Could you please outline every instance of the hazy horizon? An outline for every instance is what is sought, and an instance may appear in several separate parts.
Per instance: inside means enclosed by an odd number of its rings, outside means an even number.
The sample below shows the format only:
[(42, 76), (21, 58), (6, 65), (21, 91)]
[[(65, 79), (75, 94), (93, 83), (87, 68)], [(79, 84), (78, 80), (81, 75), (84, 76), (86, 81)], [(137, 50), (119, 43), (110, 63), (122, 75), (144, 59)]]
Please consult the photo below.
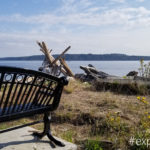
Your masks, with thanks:
[[(68, 53), (66, 54), (73, 55), (122, 55), (131, 56), (135, 56), (139, 57), (137, 56), (144, 57), (150, 57), (150, 54), (149, 56), (147, 55), (131, 55), (119, 53), (106, 53), (102, 54), (90, 53), (77, 53), (71, 54), (73, 53)], [(26, 57), (39, 56), (44, 56), (44, 54), (35, 55), (37, 54), (33, 55), (29, 55), (19, 56), (10, 56), (6, 57), (8, 56), (4, 57), (0, 57), (0, 58), (4, 58), (17, 57)], [(56, 55), (60, 55), (58, 54), (53, 54)]]

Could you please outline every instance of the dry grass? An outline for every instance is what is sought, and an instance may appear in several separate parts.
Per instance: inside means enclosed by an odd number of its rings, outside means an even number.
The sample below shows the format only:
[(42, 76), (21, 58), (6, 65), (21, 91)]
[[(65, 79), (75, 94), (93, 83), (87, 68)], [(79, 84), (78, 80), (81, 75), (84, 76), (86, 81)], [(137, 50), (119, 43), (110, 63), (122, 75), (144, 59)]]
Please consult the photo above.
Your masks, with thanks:
[[(92, 87), (87, 83), (82, 83), (78, 81), (71, 81), (67, 87), (65, 87), (58, 109), (54, 112), (52, 118), (55, 121), (52, 125), (52, 130), (53, 134), (63, 138), (71, 142), (77, 143), (80, 147), (85, 140), (90, 139), (97, 139), (101, 141), (108, 141), (112, 142), (114, 147), (117, 148), (119, 147), (123, 149), (132, 149), (132, 147), (129, 148), (127, 141), (128, 141), (130, 137), (136, 135), (138, 131), (146, 130), (150, 127), (144, 128), (143, 124), (147, 123), (147, 125), (150, 125), (150, 122), (146, 116), (144, 121), (142, 119), (146, 111), (149, 115), (150, 106), (137, 99), (137, 96), (132, 96), (117, 94), (110, 92), (99, 92), (92, 90)], [(38, 129), (42, 129), (42, 125), (35, 125), (34, 127)], [(146, 96), (146, 101), (150, 101), (149, 96)], [(5, 128), (1, 126), (0, 128)]]
[[(138, 100), (137, 101), (137, 96), (132, 96), (117, 94), (110, 92), (98, 92), (93, 90), (88, 83), (81, 83), (78, 81), (72, 81), (69, 85), (65, 90), (71, 87), (72, 91), (69, 93), (65, 91), (62, 96), (62, 98), (59, 107), (53, 116), (54, 121), (55, 120), (56, 124), (53, 128), (57, 136), (61, 136), (62, 133), (68, 131), (72, 130), (76, 134), (72, 134), (73, 142), (79, 143), (87, 139), (93, 139), (97, 138), (101, 140), (106, 140), (110, 141), (114, 143), (114, 147), (120, 147), (125, 149), (129, 149), (127, 142), (131, 136), (134, 136), (140, 127), (141, 117), (145, 115), (145, 112), (149, 111), (150, 106)], [(146, 100), (150, 102), (149, 96), (146, 96)], [(118, 123), (116, 117), (118, 117), (120, 120)], [(114, 117), (114, 122), (110, 120)], [(108, 118), (108, 114), (110, 114), (110, 118)], [(114, 116), (115, 113), (118, 116)], [(65, 129), (62, 132), (61, 129)]]

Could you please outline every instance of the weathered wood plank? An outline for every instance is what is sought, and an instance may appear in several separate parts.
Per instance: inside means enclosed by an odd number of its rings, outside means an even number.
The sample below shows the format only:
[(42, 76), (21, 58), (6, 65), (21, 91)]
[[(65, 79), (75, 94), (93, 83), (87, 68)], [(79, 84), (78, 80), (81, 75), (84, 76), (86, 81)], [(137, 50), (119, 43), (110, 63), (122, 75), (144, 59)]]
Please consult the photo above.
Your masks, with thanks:
[(69, 67), (66, 62), (63, 58), (60, 58), (60, 61), (64, 68), (67, 72), (69, 76), (74, 77), (74, 75), (70, 68)]
[(71, 47), (72, 46), (68, 46), (56, 59), (52, 62), (52, 65), (56, 63), (56, 62), (61, 59), (59, 58), (63, 58), (62, 57)]

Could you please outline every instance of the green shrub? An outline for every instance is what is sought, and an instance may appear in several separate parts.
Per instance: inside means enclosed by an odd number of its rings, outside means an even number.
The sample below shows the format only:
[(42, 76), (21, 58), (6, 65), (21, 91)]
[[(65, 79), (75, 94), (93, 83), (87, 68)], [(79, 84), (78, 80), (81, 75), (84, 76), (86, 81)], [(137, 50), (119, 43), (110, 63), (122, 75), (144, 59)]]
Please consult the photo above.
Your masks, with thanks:
[(85, 144), (85, 150), (103, 150), (103, 148), (101, 146), (100, 142), (96, 140), (88, 140)]
[(150, 94), (150, 86), (148, 85), (140, 85), (136, 83), (120, 83), (116, 82), (112, 83), (106, 82), (97, 81), (99, 82), (95, 82), (93, 85), (93, 89), (97, 91), (110, 91), (116, 93), (122, 94), (135, 95), (143, 95)]

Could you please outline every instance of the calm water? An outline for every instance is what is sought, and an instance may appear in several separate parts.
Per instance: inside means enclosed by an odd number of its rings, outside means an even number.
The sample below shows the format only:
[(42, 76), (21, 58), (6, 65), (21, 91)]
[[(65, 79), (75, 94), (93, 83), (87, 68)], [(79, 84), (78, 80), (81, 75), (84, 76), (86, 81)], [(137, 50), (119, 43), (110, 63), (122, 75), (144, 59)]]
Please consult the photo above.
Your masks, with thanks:
[[(137, 71), (140, 65), (139, 61), (67, 61), (67, 63), (70, 67), (74, 73), (82, 73), (84, 72), (80, 69), (80, 65), (84, 66), (88, 66), (86, 65), (91, 64), (95, 66), (98, 70), (103, 71), (109, 74), (120, 76), (124, 76), (125, 75), (130, 71), (134, 70)], [(42, 61), (0, 61), (0, 66), (11, 66), (27, 68), (32, 69), (38, 70), (38, 68), (42, 65)], [(146, 61), (145, 62), (146, 64)]]

